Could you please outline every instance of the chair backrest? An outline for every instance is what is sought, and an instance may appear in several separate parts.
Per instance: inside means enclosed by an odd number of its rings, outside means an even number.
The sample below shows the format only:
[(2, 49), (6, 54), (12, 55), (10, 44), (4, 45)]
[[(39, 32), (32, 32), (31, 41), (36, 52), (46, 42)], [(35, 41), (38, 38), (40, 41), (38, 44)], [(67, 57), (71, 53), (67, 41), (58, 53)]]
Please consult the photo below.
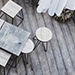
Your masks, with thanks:
[(27, 43), (25, 45), (24, 50), (23, 48), (22, 53), (28, 53), (32, 52), (34, 47), (34, 42), (33, 44), (32, 40), (28, 39)]

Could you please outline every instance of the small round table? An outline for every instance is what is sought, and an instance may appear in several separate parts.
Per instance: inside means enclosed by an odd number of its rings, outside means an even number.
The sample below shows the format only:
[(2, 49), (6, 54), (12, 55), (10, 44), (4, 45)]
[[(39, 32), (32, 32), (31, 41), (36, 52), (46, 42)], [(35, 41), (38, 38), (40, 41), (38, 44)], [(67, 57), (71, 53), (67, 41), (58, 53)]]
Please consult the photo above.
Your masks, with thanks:
[[(37, 43), (35, 45), (35, 49), (40, 43), (41, 41), (43, 45), (45, 51), (47, 51), (48, 42), (50, 41), (52, 37), (52, 33), (50, 29), (46, 27), (41, 27), (37, 29), (35, 35), (35, 36), (37, 39)], [(44, 43), (46, 43), (46, 47), (45, 49)]]

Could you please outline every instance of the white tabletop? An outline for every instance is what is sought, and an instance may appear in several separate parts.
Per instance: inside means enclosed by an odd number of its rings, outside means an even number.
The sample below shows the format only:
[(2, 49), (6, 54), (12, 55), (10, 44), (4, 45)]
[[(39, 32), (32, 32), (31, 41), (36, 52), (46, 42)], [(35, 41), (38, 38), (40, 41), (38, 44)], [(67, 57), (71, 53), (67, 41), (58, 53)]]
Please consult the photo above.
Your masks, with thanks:
[(23, 49), (23, 48), (25, 45), (26, 41), (27, 41), (30, 34), (30, 33), (24, 30), (9, 23), (5, 22), (3, 26), (0, 31), (0, 47), (11, 53), (16, 55), (19, 56), (19, 55)]
[(38, 39), (39, 40), (45, 42), (49, 41), (49, 39), (50, 41), (52, 37), (52, 33), (51, 30), (45, 27), (41, 27), (37, 29), (36, 32), (36, 36)]

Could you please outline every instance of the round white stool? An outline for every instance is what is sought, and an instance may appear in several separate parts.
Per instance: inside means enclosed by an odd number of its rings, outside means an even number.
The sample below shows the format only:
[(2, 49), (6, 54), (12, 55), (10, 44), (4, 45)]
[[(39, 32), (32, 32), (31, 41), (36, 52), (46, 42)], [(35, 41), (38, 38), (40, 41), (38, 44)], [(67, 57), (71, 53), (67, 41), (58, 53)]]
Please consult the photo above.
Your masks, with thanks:
[(27, 44), (26, 42), (24, 49), (23, 47), (22, 53), (26, 53), (25, 54), (32, 52), (34, 47), (34, 42), (33, 44), (32, 40), (28, 39)]
[[(34, 42), (33, 44), (32, 40), (28, 39), (27, 44), (26, 42), (25, 46), (22, 51), (22, 55), (23, 54), (25, 55), (21, 58), (25, 59), (26, 62), (23, 63), (27, 63), (24, 65), (26, 66), (26, 64), (28, 64), (28, 57), (30, 57), (30, 53), (32, 52), (34, 47)], [(32, 71), (33, 69), (31, 64), (31, 66)], [(30, 60), (31, 62), (31, 59)]]
[(37, 39), (38, 40), (35, 46), (35, 48), (41, 43), (39, 42), (46, 43), (46, 47), (45, 49), (45, 47), (43, 43), (44, 49), (46, 51), (48, 50), (46, 49), (47, 47), (48, 45), (48, 41), (50, 41), (52, 37), (52, 33), (51, 30), (46, 27), (41, 27), (37, 29), (36, 32), (35, 36)]

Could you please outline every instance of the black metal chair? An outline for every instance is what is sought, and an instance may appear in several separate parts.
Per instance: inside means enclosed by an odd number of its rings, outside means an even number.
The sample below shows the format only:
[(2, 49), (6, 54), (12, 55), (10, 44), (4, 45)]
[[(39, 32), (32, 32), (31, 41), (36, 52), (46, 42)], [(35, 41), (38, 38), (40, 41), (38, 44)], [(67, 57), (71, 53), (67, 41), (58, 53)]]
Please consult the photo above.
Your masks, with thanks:
[[(16, 16), (20, 19), (22, 20), (17, 24), (17, 26), (21, 24), (24, 18), (23, 13), (23, 8), (22, 7), (11, 0), (9, 0), (1, 9), (1, 11), (0, 11), (2, 14), (0, 17), (0, 18), (5, 14), (9, 16), (12, 20), (12, 25), (14, 21), (14, 19)], [(18, 14), (21, 10), (21, 15), (23, 16), (18, 15)]]
[[(34, 37), (33, 38), (34, 40), (38, 40), (37, 41), (35, 44), (35, 45), (34, 49), (37, 48), (37, 47), (41, 42), (44, 48), (45, 53), (46, 52), (48, 47), (48, 42), (51, 40), (52, 36), (52, 32), (50, 31), (51, 30), (46, 27), (41, 27), (37, 29)], [(46, 44), (46, 45), (45, 46), (45, 44)]]

